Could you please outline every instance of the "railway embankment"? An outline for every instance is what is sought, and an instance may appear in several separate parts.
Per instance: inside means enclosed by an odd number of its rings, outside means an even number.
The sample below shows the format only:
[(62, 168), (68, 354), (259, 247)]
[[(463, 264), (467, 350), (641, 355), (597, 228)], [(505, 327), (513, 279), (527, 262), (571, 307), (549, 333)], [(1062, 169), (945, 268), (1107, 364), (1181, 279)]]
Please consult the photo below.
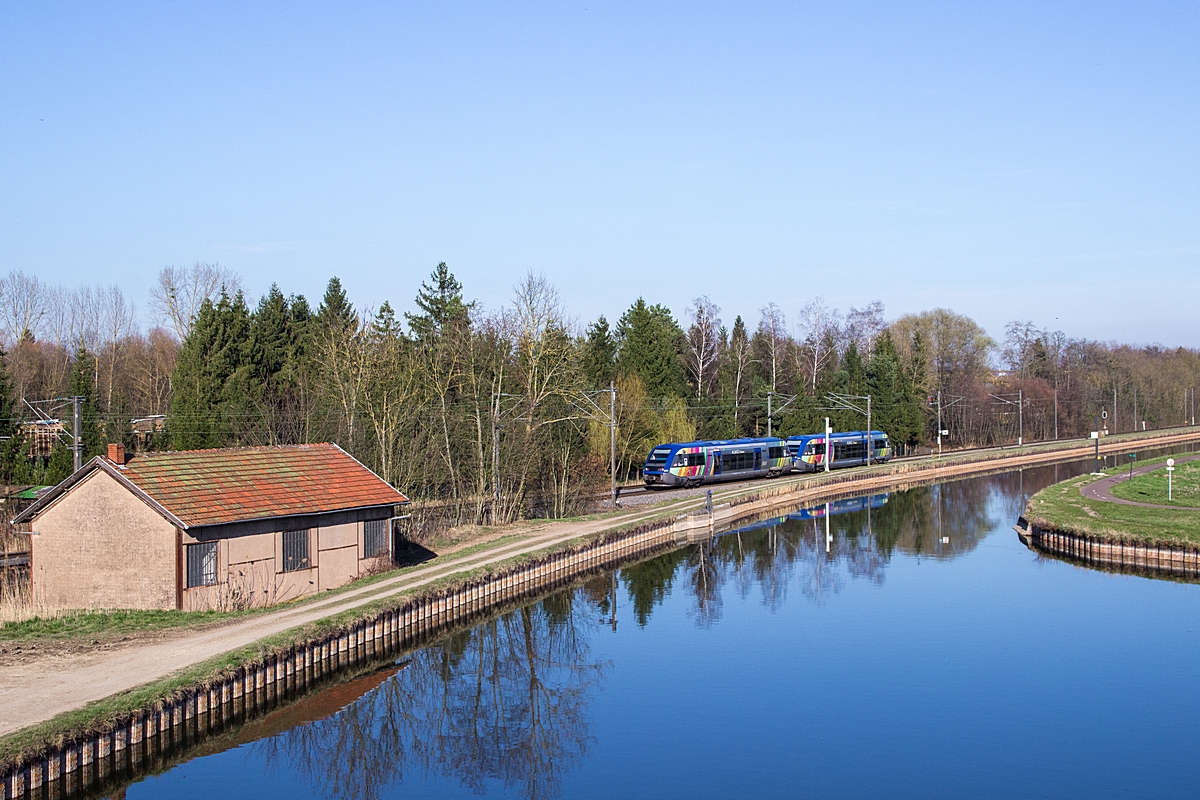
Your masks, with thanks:
[[(1095, 451), (1091, 442), (1077, 441), (953, 454), (941, 459), (907, 459), (856, 470), (713, 487), (714, 513), (695, 515), (705, 498), (667, 494), (655, 505), (582, 519), (532, 525), (476, 548), (382, 577), (306, 604), (265, 613), (200, 632), (180, 631), (172, 638), (57, 664), (30, 662), (0, 669), (0, 777), (5, 797), (19, 797), (52, 785), (69, 793), (142, 763), (182, 743), (279, 704), (315, 685), (360, 667), (372, 652), (393, 654), (506, 605), (582, 578), (592, 572), (651, 555), (686, 540), (697, 524), (718, 526), (786, 506), (1087, 457)], [(1100, 453), (1176, 446), (1200, 440), (1200, 429), (1188, 428), (1103, 439)]]

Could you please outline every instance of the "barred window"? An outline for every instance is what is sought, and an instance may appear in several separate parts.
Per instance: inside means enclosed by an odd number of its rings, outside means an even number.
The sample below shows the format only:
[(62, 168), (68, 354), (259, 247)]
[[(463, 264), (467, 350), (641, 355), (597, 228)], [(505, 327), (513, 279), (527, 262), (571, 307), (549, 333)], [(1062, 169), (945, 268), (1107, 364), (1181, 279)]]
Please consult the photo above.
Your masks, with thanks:
[(217, 552), (218, 542), (210, 542), (188, 545), (186, 549), (187, 569), (187, 588), (213, 585), (217, 584)]
[(283, 571), (288, 572), (306, 569), (310, 566), (309, 557), (309, 530), (283, 531)]
[(364, 550), (366, 558), (371, 558), (390, 552), (388, 536), (389, 520), (371, 520), (364, 523)]

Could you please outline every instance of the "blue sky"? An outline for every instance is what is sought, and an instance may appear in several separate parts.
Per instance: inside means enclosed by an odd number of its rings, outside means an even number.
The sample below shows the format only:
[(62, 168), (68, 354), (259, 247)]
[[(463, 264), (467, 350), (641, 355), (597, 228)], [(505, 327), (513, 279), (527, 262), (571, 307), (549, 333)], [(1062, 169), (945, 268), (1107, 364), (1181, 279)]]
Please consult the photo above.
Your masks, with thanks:
[(498, 308), (527, 269), (546, 273), (581, 324), (603, 313), (615, 319), (639, 294), (683, 313), (694, 296), (711, 295), (728, 323), (774, 300), (790, 316), (816, 294), (843, 308), (882, 299), (889, 317), (942, 305), (972, 316), (998, 338), (1015, 318), (1093, 338), (1197, 346), (1195, 303), (1200, 284), (1200, 4), (600, 3), (584, 3), (258, 4), (6, 3), (0, 6), (0, 273), (19, 268), (60, 284), (116, 282), (144, 309), (146, 288), (163, 265), (215, 260), (242, 273), (253, 298), (274, 282), (315, 299), (336, 273), (359, 305), (409, 307), (419, 283), (443, 259), (485, 307)]

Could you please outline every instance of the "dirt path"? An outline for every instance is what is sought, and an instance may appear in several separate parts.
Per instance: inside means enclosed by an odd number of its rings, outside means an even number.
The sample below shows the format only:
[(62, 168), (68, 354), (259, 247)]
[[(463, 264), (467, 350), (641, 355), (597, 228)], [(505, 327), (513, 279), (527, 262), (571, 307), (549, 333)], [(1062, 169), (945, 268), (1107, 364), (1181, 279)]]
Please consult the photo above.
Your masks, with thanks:
[(201, 631), (185, 631), (150, 642), (133, 642), (121, 649), (95, 652), (51, 655), (0, 668), (0, 735), (6, 734), (123, 691), (156, 681), (184, 668), (267, 637), (408, 590), (418, 588), (452, 574), (490, 565), (519, 555), (616, 527), (637, 523), (665, 513), (697, 505), (693, 497), (641, 511), (582, 522), (546, 524), (515, 542), (459, 557), (452, 555), (394, 577), (300, 606)]
[[(1173, 505), (1144, 503), (1115, 497), (1111, 493), (1112, 488), (1119, 483), (1129, 480), (1131, 476), (1128, 471), (1119, 475), (1109, 476), (1097, 481), (1086, 484), (1080, 488), (1080, 493), (1087, 499), (1148, 508), (1180, 510), (1186, 511), (1199, 509)], [(1136, 467), (1132, 471), (1132, 476), (1137, 477), (1153, 471), (1162, 469), (1166, 466), (1160, 463)], [(1200, 455), (1175, 458), (1176, 463), (1180, 463), (1200, 459)]]
[[(523, 529), (518, 540), (464, 555), (447, 552), (433, 561), (390, 578), (301, 605), (202, 630), (182, 630), (131, 642), (120, 647), (89, 652), (59, 652), (0, 667), (0, 735), (14, 732), (93, 702), (161, 679), (190, 666), (286, 630), (410, 590), (422, 587), (449, 575), (491, 565), (513, 557), (617, 527), (635, 525), (657, 517), (698, 509), (703, 504), (706, 487), (696, 491), (664, 496), (661, 502), (592, 520), (548, 523)], [(977, 462), (964, 461), (930, 462), (929, 469), (903, 474), (860, 472), (862, 480), (827, 486), (814, 486), (790, 497), (795, 500), (922, 481), (950, 479), (1027, 464), (1076, 459), (1091, 454), (1087, 446), (1053, 451), (1026, 449), (1006, 458)], [(733, 498), (762, 491), (768, 482), (755, 481), (713, 487), (713, 501), (726, 502)], [(1140, 447), (1167, 446), (1196, 438), (1193, 432), (1160, 444), (1150, 440)], [(801, 485), (806, 477), (774, 479), (771, 486)], [(787, 502), (784, 496), (763, 503)]]

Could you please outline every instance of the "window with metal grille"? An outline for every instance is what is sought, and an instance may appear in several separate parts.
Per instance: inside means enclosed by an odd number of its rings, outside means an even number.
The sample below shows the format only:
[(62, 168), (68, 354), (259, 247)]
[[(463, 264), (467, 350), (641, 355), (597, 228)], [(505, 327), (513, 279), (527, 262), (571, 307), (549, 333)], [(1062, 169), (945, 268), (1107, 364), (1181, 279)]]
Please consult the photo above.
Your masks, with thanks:
[(364, 549), (366, 558), (371, 558), (390, 552), (388, 537), (389, 520), (371, 520), (364, 523)]
[(284, 531), (282, 535), (283, 541), (283, 571), (287, 572), (305, 569), (309, 568), (309, 530)]
[(213, 585), (217, 584), (217, 542), (203, 543), (188, 545), (186, 549), (187, 567), (187, 588)]

